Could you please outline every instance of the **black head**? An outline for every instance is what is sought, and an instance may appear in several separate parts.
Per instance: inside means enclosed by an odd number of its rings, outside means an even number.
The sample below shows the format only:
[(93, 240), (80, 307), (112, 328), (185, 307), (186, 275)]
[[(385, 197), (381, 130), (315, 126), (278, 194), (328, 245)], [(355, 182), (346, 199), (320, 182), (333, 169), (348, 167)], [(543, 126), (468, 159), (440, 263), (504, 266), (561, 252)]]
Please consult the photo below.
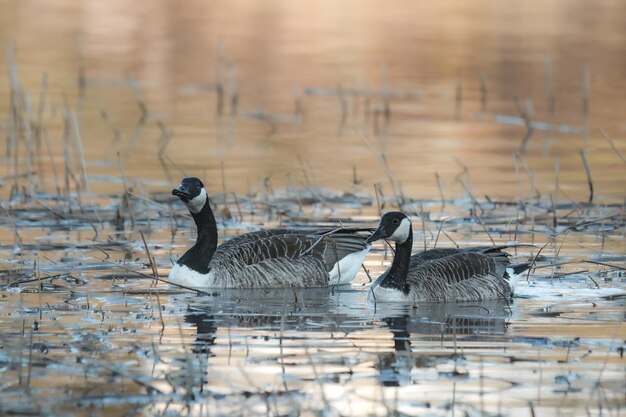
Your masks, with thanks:
[(372, 242), (381, 239), (385, 239), (394, 241), (398, 243), (404, 243), (409, 237), (412, 232), (411, 229), (411, 223), (408, 217), (404, 213), (395, 211), (397, 212), (390, 212), (385, 214), (382, 218), (378, 228), (367, 240), (367, 242)]
[(193, 213), (198, 213), (203, 207), (207, 199), (207, 193), (201, 180), (195, 177), (187, 177), (182, 180), (179, 187), (172, 190), (172, 194), (178, 197), (189, 209)]

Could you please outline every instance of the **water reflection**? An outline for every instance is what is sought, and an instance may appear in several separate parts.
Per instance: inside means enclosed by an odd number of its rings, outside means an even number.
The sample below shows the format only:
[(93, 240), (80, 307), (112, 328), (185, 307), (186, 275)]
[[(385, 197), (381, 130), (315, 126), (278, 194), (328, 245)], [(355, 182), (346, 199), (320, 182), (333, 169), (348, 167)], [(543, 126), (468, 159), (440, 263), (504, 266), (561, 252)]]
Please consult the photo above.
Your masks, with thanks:
[[(194, 341), (190, 347), (191, 352), (205, 359), (203, 375), (207, 376), (210, 358), (220, 355), (213, 351), (220, 331), (226, 329), (229, 334), (240, 329), (262, 330), (260, 337), (269, 338), (278, 338), (278, 344), (282, 346), (284, 339), (294, 342), (294, 330), (301, 342), (289, 346), (304, 352), (308, 345), (305, 339), (318, 340), (310, 333), (339, 333), (339, 338), (346, 338), (351, 332), (378, 331), (383, 326), (388, 329), (393, 343), (376, 354), (375, 367), (378, 372), (378, 382), (384, 386), (403, 386), (411, 383), (411, 372), (414, 367), (424, 368), (434, 366), (438, 361), (456, 360), (457, 352), (434, 356), (420, 353), (419, 344), (437, 341), (444, 347), (444, 341), (451, 337), (456, 341), (479, 341), (489, 342), (491, 337), (505, 334), (511, 310), (506, 301), (490, 301), (479, 303), (422, 304), (417, 310), (409, 304), (385, 305), (375, 310), (364, 304), (365, 295), (363, 291), (328, 289), (243, 291), (221, 291), (211, 297), (191, 298), (185, 297), (179, 300), (186, 310), (185, 321), (195, 327)], [(276, 364), (284, 360), (283, 356), (269, 360)], [(202, 384), (207, 383), (207, 378), (202, 378)], [(412, 346), (415, 340), (418, 347)]]
[[(394, 351), (379, 356), (377, 367), (380, 371), (380, 382), (385, 386), (399, 386), (411, 383), (411, 370), (415, 367), (431, 367), (438, 361), (436, 357), (420, 354), (418, 349), (412, 349), (412, 335), (417, 335), (421, 341), (438, 338), (443, 345), (446, 335), (452, 335), (454, 339), (467, 340), (472, 339), (480, 341), (482, 337), (486, 343), (489, 336), (506, 334), (507, 322), (510, 316), (510, 306), (504, 301), (477, 303), (461, 303), (427, 304), (411, 314), (385, 317), (384, 321), (393, 335)], [(452, 359), (456, 361), (456, 352), (452, 354)]]

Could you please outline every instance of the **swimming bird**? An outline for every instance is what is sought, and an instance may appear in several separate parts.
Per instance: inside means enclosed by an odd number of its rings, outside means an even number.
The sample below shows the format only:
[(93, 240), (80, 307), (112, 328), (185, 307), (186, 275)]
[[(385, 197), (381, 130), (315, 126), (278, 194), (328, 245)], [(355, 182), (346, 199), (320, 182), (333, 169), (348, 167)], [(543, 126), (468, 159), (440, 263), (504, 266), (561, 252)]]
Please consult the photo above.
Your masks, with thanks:
[(303, 230), (275, 229), (253, 232), (235, 237), (218, 246), (218, 231), (207, 192), (201, 180), (194, 177), (183, 178), (179, 187), (172, 190), (172, 194), (180, 199), (187, 207), (197, 227), (197, 241), (173, 266), (167, 279), (173, 283), (193, 287), (220, 288), (320, 287), (350, 283), (359, 270), (372, 244), (366, 243), (367, 235), (359, 233), (370, 229), (347, 228)]
[(395, 242), (395, 254), (391, 267), (372, 284), (369, 297), (375, 301), (396, 301), (403, 300), (417, 302), (473, 301), (511, 297), (517, 275), (529, 268), (528, 264), (511, 265), (507, 253), (501, 250), (507, 246), (458, 248), (439, 248), (424, 251), (411, 256), (413, 237), (411, 221), (403, 212), (389, 212), (382, 217), (379, 227), (366, 241), (371, 242), (382, 239)]

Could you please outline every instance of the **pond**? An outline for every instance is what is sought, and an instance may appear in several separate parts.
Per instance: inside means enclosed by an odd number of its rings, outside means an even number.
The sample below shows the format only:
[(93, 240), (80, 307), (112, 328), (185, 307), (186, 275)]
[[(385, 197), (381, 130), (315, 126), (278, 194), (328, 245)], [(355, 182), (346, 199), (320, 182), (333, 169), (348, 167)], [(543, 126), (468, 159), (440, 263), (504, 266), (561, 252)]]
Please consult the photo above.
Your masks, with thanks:
[[(552, 2), (417, 3), (402, 0), (387, 8), (376, 2), (274, 2), (188, 1), (174, 6), (166, 2), (27, 1), (0, 3), (0, 39), (5, 47), (0, 80), (0, 129), (5, 140), (0, 159), (0, 413), (10, 415), (244, 415), (363, 416), (404, 415), (445, 416), (617, 416), (626, 406), (626, 326), (626, 152), (623, 92), (626, 87), (626, 6), (617, 0), (588, 3)], [(377, 242), (352, 285), (326, 289), (210, 290), (196, 292), (170, 288), (164, 281), (172, 264), (196, 238), (189, 212), (169, 193), (186, 174), (201, 177), (211, 193), (221, 241), (260, 228), (340, 225), (375, 228), (382, 212), (401, 209), (413, 218), (414, 252), (426, 248), (519, 243), (507, 249), (514, 262), (533, 262), (531, 272), (519, 282), (513, 301), (411, 305), (367, 302), (369, 283), (387, 269), (393, 256), (388, 246)]]

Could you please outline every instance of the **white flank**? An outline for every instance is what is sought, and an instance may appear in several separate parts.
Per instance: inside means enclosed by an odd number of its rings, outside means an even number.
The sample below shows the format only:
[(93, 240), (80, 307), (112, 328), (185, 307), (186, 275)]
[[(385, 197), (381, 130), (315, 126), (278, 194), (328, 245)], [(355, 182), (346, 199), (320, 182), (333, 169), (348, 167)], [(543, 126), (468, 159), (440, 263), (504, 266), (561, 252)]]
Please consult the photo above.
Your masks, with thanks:
[(350, 283), (354, 278), (360, 269), (363, 262), (371, 247), (370, 243), (366, 249), (360, 250), (362, 251), (352, 253), (346, 256), (337, 262), (329, 273), (329, 285), (341, 285)]
[(196, 214), (200, 212), (204, 206), (208, 197), (206, 190), (202, 188), (199, 195), (190, 200), (187, 204), (188, 209), (191, 213)]
[(399, 243), (404, 243), (408, 239), (411, 228), (411, 223), (408, 218), (404, 218), (400, 224), (394, 232), (389, 238), (389, 240)]
[(513, 268), (506, 268), (506, 271), (509, 277), (509, 284), (511, 288), (511, 293), (514, 293), (515, 288), (521, 276), (525, 275), (527, 271), (523, 271), (523, 272), (519, 274), (515, 274)]
[(172, 268), (167, 279), (171, 282), (177, 284), (190, 287), (203, 288), (210, 288), (214, 286), (214, 280), (210, 272), (207, 274), (202, 274), (189, 268), (186, 266), (175, 263)]
[(399, 289), (381, 287), (377, 281), (375, 281), (370, 288), (370, 291), (368, 291), (368, 302), (405, 302), (413, 300), (412, 294), (407, 295)]

